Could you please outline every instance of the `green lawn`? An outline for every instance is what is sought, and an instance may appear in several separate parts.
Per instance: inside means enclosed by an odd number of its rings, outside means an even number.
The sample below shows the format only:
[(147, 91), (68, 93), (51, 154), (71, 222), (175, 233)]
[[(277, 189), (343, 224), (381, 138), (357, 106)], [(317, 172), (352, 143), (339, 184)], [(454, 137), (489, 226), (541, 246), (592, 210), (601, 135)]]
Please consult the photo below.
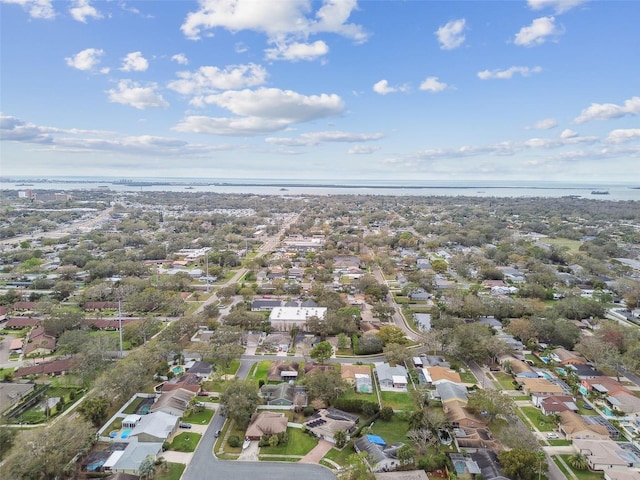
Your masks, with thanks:
[(123, 413), (128, 414), (134, 414), (136, 410), (143, 401), (144, 399), (141, 397), (137, 397), (124, 411), (123, 409)]
[(195, 413), (189, 415), (184, 417), (184, 420), (189, 423), (198, 424), (208, 424), (213, 416), (214, 412), (215, 411), (205, 408), (203, 411)]
[(356, 392), (354, 388), (350, 388), (339, 398), (344, 399), (358, 399), (370, 401), (378, 403), (378, 398), (375, 392), (369, 393), (360, 393)]
[(261, 361), (257, 363), (253, 377), (256, 381), (263, 380), (266, 384), (267, 380), (268, 371), (273, 361)]
[[(604, 476), (603, 472), (597, 472), (576, 470), (570, 466), (567, 460), (572, 455), (560, 455), (563, 459), (572, 473), (580, 480), (603, 480)], [(570, 475), (567, 475), (567, 471), (561, 463), (554, 457), (554, 461), (562, 471), (566, 474), (567, 478), (570, 478)]]
[(157, 468), (156, 473), (154, 477), (157, 480), (179, 480), (181, 477), (186, 467), (186, 465), (178, 463), (173, 463), (169, 462), (167, 465), (167, 469), (166, 471), (161, 467)]
[(274, 447), (261, 447), (260, 452), (262, 454), (295, 455), (304, 456), (318, 444), (318, 439), (309, 434), (303, 433), (301, 429), (295, 428), (287, 428), (287, 431), (289, 438), (287, 442), (281, 445)]
[(557, 439), (555, 440), (551, 439), (546, 440), (548, 441), (549, 445), (554, 446), (567, 446), (572, 445), (573, 442), (571, 440)]
[(374, 421), (373, 426), (364, 429), (362, 434), (370, 433), (381, 436), (388, 444), (392, 444), (400, 442), (407, 442), (406, 433), (408, 429), (408, 421), (399, 419), (397, 415), (387, 421), (379, 419)]
[(414, 410), (414, 405), (412, 396), (407, 392), (388, 392), (382, 391), (380, 393), (383, 406), (389, 406), (395, 410), (410, 411)]
[(184, 432), (177, 435), (173, 440), (170, 445), (170, 450), (182, 452), (191, 452), (195, 451), (195, 449), (201, 437), (201, 435), (197, 433), (189, 432)]
[(493, 376), (496, 378), (499, 383), (501, 388), (505, 390), (517, 390), (513, 384), (513, 377), (509, 374), (501, 372), (493, 372)]
[(469, 370), (465, 368), (466, 369), (462, 369), (458, 372), (460, 376), (463, 383), (472, 384), (476, 384), (478, 383), (477, 379), (473, 373)]
[(323, 457), (329, 459), (343, 466), (346, 465), (348, 460), (350, 456), (356, 453), (353, 447), (353, 441), (351, 441), (341, 450), (333, 448)]
[(556, 425), (552, 417), (543, 415), (540, 410), (535, 407), (528, 407), (520, 407), (520, 409), (525, 416), (537, 427), (539, 431), (546, 432), (553, 431)]
[(564, 238), (545, 238), (544, 243), (557, 247), (562, 248), (567, 248), (570, 253), (578, 253), (579, 249), (583, 242), (577, 240), (573, 240)]

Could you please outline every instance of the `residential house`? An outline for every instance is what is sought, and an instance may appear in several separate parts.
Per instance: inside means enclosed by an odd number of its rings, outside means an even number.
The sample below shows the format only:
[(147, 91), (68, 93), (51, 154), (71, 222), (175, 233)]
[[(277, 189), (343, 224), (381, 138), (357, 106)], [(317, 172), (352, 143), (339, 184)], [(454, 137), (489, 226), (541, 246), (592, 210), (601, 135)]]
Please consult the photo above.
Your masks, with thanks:
[(397, 452), (404, 444), (401, 443), (389, 446), (385, 444), (383, 445), (373, 440), (371, 435), (365, 435), (354, 442), (354, 448), (357, 453), (366, 453), (366, 458), (372, 471), (377, 472), (392, 470), (396, 468), (401, 464), (397, 457)]
[[(179, 422), (179, 417), (171, 414), (160, 411), (155, 411), (146, 415), (142, 415), (140, 419), (135, 425), (128, 439), (135, 439), (139, 442), (163, 442), (170, 438), (177, 430)], [(117, 440), (122, 442), (122, 439)]]
[(118, 473), (124, 473), (138, 475), (141, 463), (149, 456), (156, 458), (163, 452), (163, 442), (141, 442), (135, 437), (130, 439), (124, 450), (114, 450), (110, 456), (106, 460), (102, 467), (103, 471)]
[(560, 419), (559, 429), (567, 438), (572, 440), (579, 439), (605, 440), (609, 440), (609, 432), (606, 426), (598, 424), (590, 424), (580, 415), (571, 411), (564, 411), (559, 413)]
[(542, 400), (547, 397), (555, 395), (563, 394), (564, 392), (563, 388), (559, 385), (557, 385), (546, 379), (542, 378), (516, 378), (517, 382), (522, 385), (523, 390), (526, 394), (531, 396), (532, 402), (535, 406), (539, 407)]
[(196, 374), (186, 373), (186, 374), (173, 378), (168, 381), (163, 383), (160, 389), (161, 392), (169, 392), (174, 390), (181, 389), (187, 390), (196, 394), (202, 389), (200, 385), (201, 379)]
[(540, 400), (539, 405), (541, 412), (545, 415), (553, 415), (565, 411), (571, 411), (576, 413), (578, 412), (578, 408), (573, 397), (566, 395), (553, 395)]
[(414, 313), (414, 320), (420, 331), (429, 331), (431, 328), (431, 318), (432, 320), (431, 314), (427, 313)]
[(631, 468), (636, 468), (640, 467), (640, 458), (631, 450), (624, 449), (617, 443), (609, 439), (603, 440), (586, 440), (581, 439), (573, 441), (573, 445), (575, 449), (586, 457), (590, 469), (598, 471), (618, 470), (622, 470), (626, 471)]
[(301, 386), (295, 386), (288, 383), (281, 383), (276, 385), (270, 384), (263, 385), (260, 389), (260, 396), (266, 400), (267, 405), (274, 406), (293, 406), (301, 408), (307, 406), (308, 402), (306, 388)]
[(628, 415), (640, 413), (640, 399), (634, 395), (629, 393), (619, 393), (605, 397), (606, 402), (612, 410)]
[(202, 381), (208, 381), (213, 371), (213, 367), (210, 363), (201, 361), (194, 361), (186, 370), (187, 374), (195, 375)]
[(282, 301), (279, 299), (271, 299), (259, 298), (252, 301), (251, 311), (261, 311), (263, 312), (268, 311), (272, 311), (273, 309), (282, 305)]
[(355, 388), (357, 392), (364, 393), (370, 393), (373, 391), (371, 375), (371, 368), (366, 365), (342, 364), (341, 367), (341, 378)]
[(632, 470), (616, 470), (610, 469), (604, 471), (604, 480), (640, 480), (640, 472)]
[(452, 400), (443, 405), (443, 409), (451, 425), (455, 428), (463, 427), (478, 428), (486, 426), (486, 422), (478, 415), (470, 413), (465, 407), (466, 403), (465, 401), (457, 400)]
[(1, 414), (16, 404), (24, 397), (33, 391), (35, 387), (35, 383), (10, 383), (0, 382), (0, 414)]
[(606, 376), (602, 376), (591, 379), (583, 379), (580, 383), (580, 391), (584, 396), (593, 391), (599, 393), (602, 395), (615, 396), (623, 393), (632, 394), (632, 392), (614, 379)]
[(21, 367), (15, 370), (13, 374), (15, 378), (19, 378), (34, 375), (42, 375), (57, 376), (66, 374), (69, 371), (73, 364), (73, 360), (70, 358), (66, 358), (62, 359), (59, 359), (26, 367)]
[(278, 434), (286, 431), (288, 420), (284, 414), (273, 412), (261, 412), (253, 415), (246, 432), (246, 437), (250, 440), (259, 440), (265, 435), (269, 436)]
[(586, 360), (577, 354), (566, 349), (562, 348), (555, 348), (550, 354), (550, 358), (561, 365), (570, 365), (587, 364)]
[(454, 401), (458, 401), (466, 405), (468, 400), (467, 389), (464, 385), (450, 382), (443, 382), (436, 385), (436, 392), (434, 396), (439, 399), (440, 399), (443, 405)]
[(439, 366), (430, 366), (432, 367), (423, 368), (422, 371), (425, 377), (425, 380), (430, 384), (435, 386), (441, 383), (446, 382), (450, 382), (460, 384), (462, 383), (462, 381), (459, 373), (447, 368)]
[(406, 471), (381, 472), (377, 472), (374, 474), (376, 480), (429, 480), (429, 478), (424, 470), (410, 470)]
[(574, 365), (568, 365), (567, 368), (572, 371), (577, 375), (580, 380), (587, 379), (593, 379), (597, 377), (600, 377), (604, 375), (603, 373), (597, 370), (591, 365), (576, 364)]
[(162, 412), (179, 417), (183, 416), (189, 407), (189, 402), (196, 396), (195, 392), (181, 388), (162, 393), (151, 406), (150, 412)]
[(270, 365), (269, 370), (267, 376), (267, 380), (274, 382), (286, 381), (297, 378), (299, 373), (299, 362), (287, 362), (279, 360), (274, 362)]
[(306, 428), (319, 438), (335, 443), (334, 435), (338, 431), (345, 431), (348, 435), (354, 431), (359, 421), (359, 417), (343, 411), (333, 408), (322, 409), (315, 413), (304, 425)]
[(40, 320), (35, 318), (27, 317), (13, 317), (8, 319), (5, 325), (5, 329), (20, 329), (28, 327), (34, 327), (38, 324)]
[(57, 341), (54, 333), (46, 330), (44, 326), (38, 325), (29, 334), (27, 343), (24, 347), (24, 354), (27, 356), (44, 356), (51, 355), (55, 350)]
[(399, 365), (392, 367), (387, 363), (378, 363), (375, 367), (375, 371), (381, 390), (392, 391), (397, 390), (401, 390), (403, 391), (407, 389), (407, 372), (405, 367)]

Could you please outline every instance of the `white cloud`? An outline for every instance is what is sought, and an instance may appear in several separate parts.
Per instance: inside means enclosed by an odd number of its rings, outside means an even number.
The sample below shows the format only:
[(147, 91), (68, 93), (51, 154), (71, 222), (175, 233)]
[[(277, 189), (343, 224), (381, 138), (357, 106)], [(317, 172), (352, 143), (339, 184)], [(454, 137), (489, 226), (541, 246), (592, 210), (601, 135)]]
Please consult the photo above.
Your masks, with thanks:
[(171, 57), (171, 60), (181, 65), (186, 65), (189, 63), (187, 57), (182, 53), (178, 53), (180, 54), (176, 54)]
[(264, 139), (267, 143), (290, 146), (311, 146), (328, 142), (343, 142), (348, 143), (359, 142), (376, 141), (385, 137), (382, 133), (367, 134), (335, 131), (320, 132), (304, 133), (297, 138), (285, 137), (271, 137)]
[(561, 136), (562, 139), (567, 139), (574, 138), (578, 136), (578, 133), (570, 129), (566, 129), (562, 131)]
[(444, 50), (451, 50), (460, 47), (465, 40), (464, 31), (466, 27), (466, 19), (457, 19), (449, 22), (443, 26), (440, 27), (435, 33), (440, 44), (440, 48)]
[(403, 92), (407, 92), (410, 88), (406, 85), (402, 85), (393, 87), (389, 85), (388, 80), (384, 79), (375, 83), (372, 87), (373, 91), (381, 95), (386, 95), (390, 93)]
[(632, 141), (640, 138), (640, 129), (637, 128), (633, 129), (616, 129), (611, 131), (608, 136), (607, 139), (608, 142), (617, 144)]
[(143, 56), (140, 51), (128, 53), (124, 58), (120, 70), (125, 71), (136, 71), (140, 72), (148, 70), (149, 63)]
[(118, 103), (131, 106), (138, 109), (154, 108), (165, 108), (170, 105), (163, 99), (162, 95), (156, 92), (157, 85), (152, 83), (143, 88), (139, 83), (129, 80), (120, 80), (117, 89), (112, 89), (108, 90), (109, 97), (109, 101), (113, 103)]
[(329, 52), (329, 48), (324, 41), (319, 40), (312, 43), (301, 43), (295, 42), (278, 46), (265, 50), (266, 57), (271, 60), (285, 60), (295, 62), (301, 60), (311, 61), (323, 56)]
[(334, 33), (361, 42), (366, 41), (367, 35), (361, 26), (347, 22), (351, 13), (357, 6), (356, 0), (324, 0), (323, 5), (315, 13), (311, 10), (315, 4), (305, 0), (293, 0), (272, 2), (249, 0), (199, 0), (199, 6), (197, 10), (188, 14), (181, 28), (186, 38), (199, 39), (203, 32), (220, 27), (233, 32), (244, 30), (251, 30), (265, 33), (270, 41), (285, 41), (292, 38), (303, 39), (312, 34), (325, 33)]
[(179, 139), (149, 135), (132, 136), (119, 134), (111, 131), (72, 129), (36, 125), (11, 116), (0, 114), (0, 131), (2, 140), (42, 145), (51, 150), (75, 153), (104, 152), (117, 152), (127, 154), (158, 156), (169, 156), (182, 155), (197, 156), (220, 150), (229, 149), (229, 145), (211, 145), (191, 144)]
[(52, 0), (0, 0), (0, 3), (17, 4), (21, 6), (28, 11), (30, 17), (40, 19), (54, 19), (56, 14), (52, 4)]
[(264, 84), (267, 76), (266, 70), (262, 66), (251, 63), (243, 65), (231, 65), (223, 69), (213, 66), (204, 66), (193, 72), (184, 71), (176, 73), (179, 79), (168, 83), (167, 87), (184, 95), (199, 95), (212, 93), (223, 90), (232, 90)]
[(174, 128), (178, 131), (196, 133), (204, 133), (220, 135), (257, 135), (284, 130), (292, 124), (311, 121), (341, 114), (344, 109), (344, 103), (338, 95), (332, 94), (326, 94), (306, 96), (293, 91), (270, 88), (262, 88), (255, 90), (231, 90), (219, 94), (206, 96), (198, 99), (202, 104), (212, 104), (225, 109), (238, 116), (236, 117), (221, 117), (189, 116)]
[(528, 67), (517, 66), (513, 66), (505, 70), (485, 70), (477, 73), (478, 77), (483, 80), (494, 79), (511, 79), (514, 74), (519, 74), (523, 76), (523, 77), (527, 77), (533, 74), (539, 73), (543, 70), (540, 66), (536, 66), (532, 68)]
[(534, 19), (531, 25), (526, 27), (522, 27), (520, 31), (515, 35), (514, 44), (521, 46), (530, 47), (543, 44), (547, 41), (548, 37), (557, 36), (563, 33), (561, 29), (556, 26), (554, 17), (543, 17)]
[(74, 6), (69, 9), (69, 12), (74, 19), (79, 22), (86, 23), (88, 18), (100, 19), (104, 17), (98, 10), (89, 3), (89, 0), (75, 0), (73, 3)]
[(448, 88), (447, 84), (438, 80), (438, 77), (433, 76), (431, 77), (427, 77), (420, 85), (420, 90), (434, 92), (434, 93), (442, 91)]
[(579, 124), (598, 119), (601, 120), (607, 120), (629, 115), (636, 115), (640, 114), (640, 97), (636, 96), (625, 101), (624, 105), (609, 104), (602, 104), (592, 103), (588, 108), (584, 109), (578, 117), (574, 119), (574, 122)]
[(555, 12), (559, 14), (564, 13), (569, 10), (584, 3), (589, 0), (528, 0), (529, 7), (533, 10), (539, 10), (547, 8), (553, 8)]
[(100, 63), (100, 57), (104, 56), (104, 51), (101, 49), (89, 48), (81, 51), (72, 57), (66, 57), (65, 60), (68, 66), (83, 71), (91, 71)]
[(357, 145), (352, 147), (348, 150), (348, 154), (357, 155), (367, 155), (372, 154), (381, 149), (377, 146), (365, 145)]
[(556, 127), (558, 124), (556, 120), (552, 118), (547, 118), (549, 119), (544, 119), (537, 122), (531, 127), (530, 128), (538, 130), (549, 130)]

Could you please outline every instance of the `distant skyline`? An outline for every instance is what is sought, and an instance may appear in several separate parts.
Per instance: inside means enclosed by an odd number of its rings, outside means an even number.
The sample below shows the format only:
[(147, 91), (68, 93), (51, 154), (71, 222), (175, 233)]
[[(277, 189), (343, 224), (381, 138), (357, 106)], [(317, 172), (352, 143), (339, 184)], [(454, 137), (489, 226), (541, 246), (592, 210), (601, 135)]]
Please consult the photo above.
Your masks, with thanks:
[(584, 181), (640, 183), (640, 1), (549, 0), (507, 1), (203, 0), (189, 1), (0, 0), (0, 176), (74, 176), (303, 179)]

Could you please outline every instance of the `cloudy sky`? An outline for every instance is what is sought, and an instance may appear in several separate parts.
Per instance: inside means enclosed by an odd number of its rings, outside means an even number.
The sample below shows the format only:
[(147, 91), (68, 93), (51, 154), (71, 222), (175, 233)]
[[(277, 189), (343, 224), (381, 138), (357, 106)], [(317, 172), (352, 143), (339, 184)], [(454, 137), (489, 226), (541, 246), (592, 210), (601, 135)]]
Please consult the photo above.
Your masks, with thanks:
[(1, 41), (0, 60), (0, 171), (1, 175), (159, 177), (421, 180), (531, 180), (640, 182), (640, 2), (572, 0), (455, 1), (303, 0), (98, 1), (0, 0)]

